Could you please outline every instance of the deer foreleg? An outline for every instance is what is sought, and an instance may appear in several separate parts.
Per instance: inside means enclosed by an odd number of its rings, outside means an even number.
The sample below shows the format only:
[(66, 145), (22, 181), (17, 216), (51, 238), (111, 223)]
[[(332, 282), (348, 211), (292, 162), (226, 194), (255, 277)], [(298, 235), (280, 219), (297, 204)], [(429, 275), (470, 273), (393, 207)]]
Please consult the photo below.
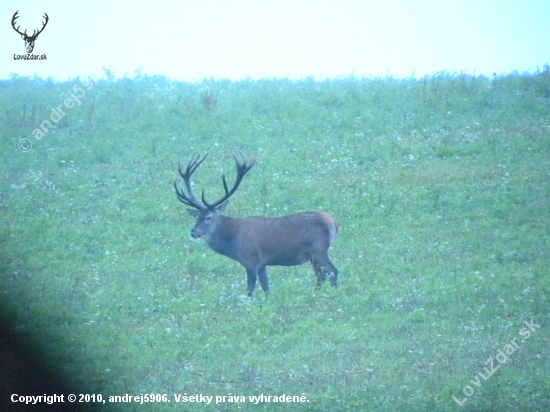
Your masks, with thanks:
[(251, 297), (253, 292), (254, 292), (255, 287), (257, 278), (257, 273), (256, 269), (252, 269), (246, 268), (247, 274), (247, 282), (248, 296)]

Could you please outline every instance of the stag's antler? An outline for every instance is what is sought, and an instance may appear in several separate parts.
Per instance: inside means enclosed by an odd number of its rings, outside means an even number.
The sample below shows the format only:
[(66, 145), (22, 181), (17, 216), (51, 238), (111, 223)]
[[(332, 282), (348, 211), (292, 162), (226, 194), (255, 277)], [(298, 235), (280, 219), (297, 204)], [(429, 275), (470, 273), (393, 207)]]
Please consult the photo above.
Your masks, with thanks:
[(231, 152), (235, 161), (237, 170), (237, 174), (235, 182), (231, 190), (228, 190), (227, 181), (226, 183), (225, 174), (222, 175), (222, 179), (225, 192), (225, 195), (220, 199), (212, 204), (207, 203), (204, 197), (204, 190), (202, 196), (202, 202), (206, 205), (208, 209), (213, 210), (215, 209), (229, 199), (235, 192), (239, 186), (243, 178), (250, 169), (254, 166), (256, 162), (256, 158), (252, 159), (248, 164), (246, 160), (241, 152), (240, 154), (243, 159), (243, 163), (239, 162), (239, 161), (235, 152)]
[(213, 211), (229, 199), (235, 192), (239, 186), (243, 178), (246, 174), (256, 163), (256, 157), (249, 162), (248, 163), (242, 154), (240, 154), (244, 161), (240, 163), (234, 151), (233, 156), (237, 169), (237, 174), (235, 182), (232, 188), (229, 190), (224, 173), (222, 176), (222, 180), (225, 192), (225, 196), (210, 205), (205, 199), (203, 189), (201, 197), (203, 205), (199, 202), (193, 194), (190, 180), (191, 176), (206, 158), (208, 154), (206, 154), (201, 158), (197, 156), (192, 157), (187, 166), (185, 172), (182, 171), (181, 164), (178, 164), (178, 168), (180, 175), (184, 181), (187, 193), (174, 182), (174, 185), (178, 199), (183, 203), (196, 209), (201, 210), (208, 209)]
[[(200, 165), (204, 161), (208, 155), (208, 153), (206, 153), (201, 160), (199, 155), (192, 157), (187, 166), (185, 173), (182, 172), (181, 165), (182, 164), (178, 163), (178, 170), (180, 174), (184, 181), (188, 195), (182, 189), (178, 188), (177, 184), (174, 180), (174, 185), (179, 200), (183, 203), (199, 210), (205, 209), (204, 208), (197, 199), (196, 199), (192, 192), (190, 180), (191, 176)], [(203, 193), (204, 196), (204, 190)]]

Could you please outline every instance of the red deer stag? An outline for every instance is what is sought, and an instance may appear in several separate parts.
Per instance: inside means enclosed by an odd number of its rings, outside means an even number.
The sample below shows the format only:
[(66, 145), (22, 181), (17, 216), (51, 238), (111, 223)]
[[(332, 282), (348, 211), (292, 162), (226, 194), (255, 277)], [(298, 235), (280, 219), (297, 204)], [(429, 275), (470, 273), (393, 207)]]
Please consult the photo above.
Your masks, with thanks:
[(276, 218), (252, 217), (241, 219), (232, 218), (222, 215), (230, 198), (236, 191), (245, 175), (255, 164), (256, 160), (239, 162), (237, 156), (233, 153), (237, 171), (236, 179), (233, 186), (229, 191), (224, 174), (222, 178), (225, 194), (222, 198), (211, 204), (205, 200), (203, 189), (201, 203), (193, 196), (190, 178), (208, 155), (192, 157), (183, 173), (180, 163), (178, 169), (184, 182), (186, 191), (173, 182), (179, 201), (194, 209), (187, 209), (190, 215), (196, 218), (196, 223), (190, 234), (194, 238), (203, 238), (212, 250), (239, 262), (246, 269), (247, 275), (248, 296), (252, 296), (258, 276), (265, 294), (270, 290), (266, 266), (294, 266), (310, 261), (316, 274), (318, 287), (329, 276), (332, 286), (336, 287), (338, 271), (329, 258), (328, 250), (334, 239), (338, 229), (335, 219), (330, 215), (322, 211), (312, 211)]

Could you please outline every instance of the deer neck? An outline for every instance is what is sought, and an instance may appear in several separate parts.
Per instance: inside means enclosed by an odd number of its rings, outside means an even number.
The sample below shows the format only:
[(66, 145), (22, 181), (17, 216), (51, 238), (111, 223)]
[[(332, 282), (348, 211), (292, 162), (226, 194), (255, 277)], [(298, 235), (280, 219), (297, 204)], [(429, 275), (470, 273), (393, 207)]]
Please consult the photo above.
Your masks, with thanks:
[(206, 238), (205, 239), (210, 248), (216, 252), (234, 259), (234, 254), (235, 232), (236, 227), (234, 219), (224, 216), (220, 216), (219, 222), (216, 228), (211, 235)]

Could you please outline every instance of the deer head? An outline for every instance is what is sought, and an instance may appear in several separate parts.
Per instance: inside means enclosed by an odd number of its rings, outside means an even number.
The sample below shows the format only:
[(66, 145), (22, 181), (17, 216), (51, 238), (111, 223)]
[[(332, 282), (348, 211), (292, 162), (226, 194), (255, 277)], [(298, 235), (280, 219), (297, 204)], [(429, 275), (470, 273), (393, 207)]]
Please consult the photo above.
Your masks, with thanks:
[(237, 174), (233, 187), (229, 190), (226, 180), (225, 175), (222, 175), (222, 181), (225, 193), (223, 197), (211, 204), (206, 201), (204, 195), (204, 189), (201, 197), (202, 203), (198, 201), (192, 193), (190, 177), (205, 159), (207, 154), (201, 158), (198, 156), (191, 159), (186, 168), (185, 172), (182, 171), (181, 165), (179, 165), (179, 172), (184, 181), (187, 193), (174, 182), (174, 185), (178, 199), (184, 204), (194, 209), (187, 209), (190, 215), (198, 220), (190, 235), (194, 238), (204, 238), (208, 241), (209, 237), (217, 228), (220, 217), (226, 206), (229, 198), (234, 194), (247, 172), (255, 165), (256, 158), (249, 162), (239, 162), (237, 155), (233, 152), (233, 156), (236, 164)]
[(29, 54), (33, 52), (35, 42), (40, 33), (44, 30), (49, 20), (48, 14), (44, 13), (45, 23), (44, 21), (43, 26), (38, 32), (34, 30), (32, 35), (30, 36), (27, 35), (27, 31), (23, 32), (19, 31), (19, 26), (16, 28), (15, 26), (16, 20), (19, 16), (18, 15), (18, 11), (15, 12), (12, 18), (12, 26), (15, 31), (20, 34), (24, 41), (25, 41), (25, 45), (26, 49)]

